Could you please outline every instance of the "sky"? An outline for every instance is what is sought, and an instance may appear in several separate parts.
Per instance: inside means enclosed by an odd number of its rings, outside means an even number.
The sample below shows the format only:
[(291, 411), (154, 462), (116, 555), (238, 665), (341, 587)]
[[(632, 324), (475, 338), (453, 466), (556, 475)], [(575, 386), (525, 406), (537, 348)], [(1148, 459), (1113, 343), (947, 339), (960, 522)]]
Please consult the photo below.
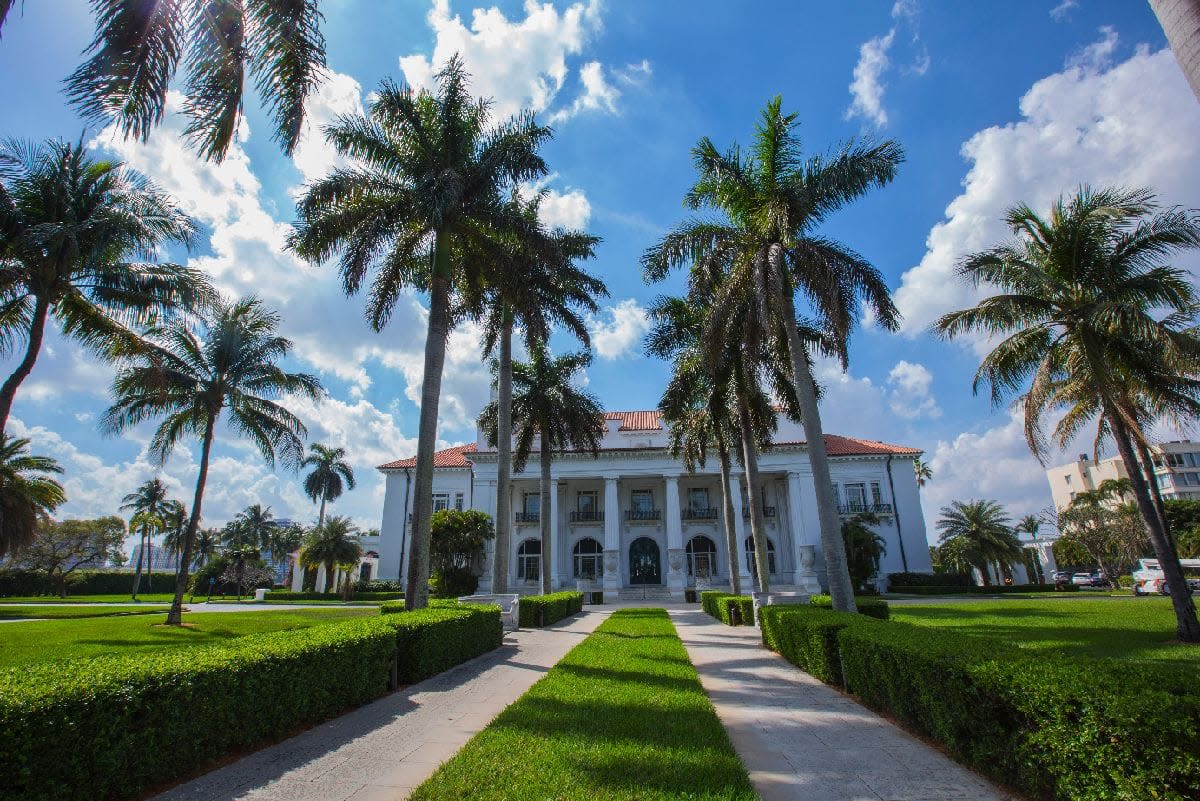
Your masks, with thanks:
[[(0, 135), (22, 139), (84, 139), (99, 157), (119, 159), (150, 176), (201, 224), (196, 248), (167, 256), (203, 268), (227, 295), (256, 294), (283, 315), (282, 331), (297, 345), (289, 367), (319, 374), (330, 394), (322, 403), (288, 402), (308, 426), (310, 441), (347, 447), (359, 484), (331, 507), (366, 528), (379, 527), (385, 484), (375, 465), (415, 453), (427, 299), (405, 296), (385, 331), (374, 334), (363, 320), (363, 297), (344, 297), (333, 265), (306, 264), (284, 248), (300, 189), (338, 163), (320, 128), (341, 114), (358, 112), (384, 77), (423, 87), (454, 52), (463, 55), (476, 94), (492, 98), (497, 119), (529, 107), (556, 132), (543, 152), (551, 169), (543, 213), (548, 222), (586, 229), (603, 239), (590, 268), (607, 282), (610, 294), (590, 323), (595, 354), (587, 385), (609, 409), (652, 409), (666, 382), (666, 365), (641, 354), (647, 307), (658, 294), (682, 290), (681, 276), (648, 287), (638, 266), (642, 252), (687, 215), (681, 200), (694, 178), (689, 150), (705, 135), (721, 147), (750, 142), (759, 113), (775, 94), (798, 116), (805, 151), (820, 154), (850, 139), (896, 139), (907, 154), (896, 180), (832, 216), (820, 230), (867, 256), (884, 273), (905, 321), (891, 334), (864, 322), (851, 341), (849, 372), (820, 363), (825, 431), (920, 447), (935, 476), (922, 495), (931, 540), (938, 509), (956, 499), (994, 498), (1018, 518), (1051, 505), (1045, 474), (1025, 445), (1018, 412), (972, 392), (973, 375), (986, 342), (941, 342), (929, 333), (931, 321), (980, 297), (953, 277), (962, 256), (1005, 240), (1002, 211), (1022, 201), (1040, 210), (1082, 183), (1154, 188), (1164, 205), (1200, 206), (1200, 110), (1147, 3), (1124, 0), (1016, 0), (1006, 3), (964, 3), (953, 0), (733, 3), (722, 0), (514, 2), (323, 0), (329, 73), (309, 105), (305, 136), (290, 159), (271, 142), (269, 121), (251, 94), (236, 144), (222, 164), (203, 162), (181, 142), (182, 120), (172, 112), (145, 144), (85, 125), (60, 91), (93, 33), (84, 0), (38, 0), (8, 21), (0, 46), (0, 94)], [(16, 400), (10, 429), (64, 465), (68, 517), (114, 514), (124, 493), (159, 475), (180, 499), (191, 500), (199, 447), (187, 442), (162, 466), (146, 453), (149, 425), (113, 438), (98, 431), (114, 370), (54, 331)], [(250, 503), (269, 505), (277, 517), (315, 521), (316, 511), (294, 471), (267, 468), (249, 445), (220, 430), (205, 498), (204, 525), (220, 525)], [(439, 444), (474, 440), (474, 418), (489, 398), (489, 373), (480, 359), (479, 330), (468, 323), (451, 334), (442, 391)], [(1090, 448), (1090, 440), (1067, 447), (1062, 462)], [(1193, 253), (1178, 263), (1195, 272), (1200, 261)], [(0, 357), (0, 370), (15, 366), (12, 354)], [(554, 348), (574, 347), (559, 335)]]

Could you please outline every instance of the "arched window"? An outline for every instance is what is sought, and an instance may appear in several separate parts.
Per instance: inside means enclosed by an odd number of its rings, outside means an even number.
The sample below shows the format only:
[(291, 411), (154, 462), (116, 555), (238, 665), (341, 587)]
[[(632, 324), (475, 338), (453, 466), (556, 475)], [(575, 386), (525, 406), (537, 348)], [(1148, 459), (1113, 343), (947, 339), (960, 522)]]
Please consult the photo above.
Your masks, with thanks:
[(594, 538), (586, 537), (579, 540), (573, 548), (574, 577), (582, 579), (597, 579), (603, 577), (603, 546)]
[(521, 542), (517, 551), (517, 560), (518, 578), (530, 581), (540, 580), (541, 553), (542, 551), (540, 539), (529, 538)]
[(710, 538), (700, 535), (689, 540), (686, 547), (687, 567), (688, 575), (701, 579), (707, 579), (717, 575), (717, 555), (716, 546)]
[[(751, 577), (756, 576), (756, 561), (754, 550), (753, 536), (745, 538), (744, 545), (748, 567)], [(768, 570), (770, 575), (776, 574), (776, 564), (775, 547), (772, 541), (768, 537), (767, 542)]]

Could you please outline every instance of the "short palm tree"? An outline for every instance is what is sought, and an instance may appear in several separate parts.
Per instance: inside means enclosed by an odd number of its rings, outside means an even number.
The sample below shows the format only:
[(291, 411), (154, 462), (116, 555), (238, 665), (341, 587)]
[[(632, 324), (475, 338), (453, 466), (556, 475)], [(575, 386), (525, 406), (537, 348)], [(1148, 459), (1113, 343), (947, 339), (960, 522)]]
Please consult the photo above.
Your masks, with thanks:
[(172, 3), (144, 0), (92, 0), (97, 32), (87, 51), (90, 56), (67, 80), (67, 93), (88, 120), (101, 125), (114, 121), (123, 135), (145, 140), (162, 119), (168, 92), (180, 63), (186, 64), (186, 80), (179, 86), (185, 97), (184, 112), (192, 119), (186, 132), (205, 158), (223, 158), (235, 135), (243, 109), (246, 79), (254, 77), (262, 102), (273, 118), (275, 138), (290, 155), (302, 131), (305, 101), (319, 83), (325, 67), (325, 42), (320, 30), (322, 18), (318, 0), (176, 0)]
[(324, 525), (326, 506), (327, 501), (334, 501), (342, 495), (345, 489), (353, 490), (356, 486), (354, 472), (349, 463), (345, 461), (346, 451), (343, 447), (332, 447), (314, 442), (310, 447), (310, 453), (305, 456), (301, 462), (301, 468), (313, 468), (304, 479), (304, 489), (309, 498), (320, 505), (318, 523), (318, 529)]
[(955, 501), (943, 508), (936, 526), (940, 533), (939, 543), (944, 547), (950, 540), (959, 540), (970, 564), (980, 570), (985, 586), (991, 583), (991, 565), (998, 565), (1003, 568), (1021, 561), (1023, 557), (1022, 548), (1009, 523), (1011, 519), (999, 503), (988, 500), (974, 500), (967, 502)]
[(13, 553), (31, 542), (35, 534), (38, 519), (49, 514), (66, 501), (65, 489), (52, 476), (63, 472), (61, 467), (53, 458), (28, 454), (30, 440), (23, 438), (12, 438), (0, 433), (0, 557)]
[(1144, 523), (1170, 589), (1180, 641), (1200, 643), (1200, 625), (1179, 562), (1156, 509), (1135, 453), (1147, 409), (1169, 410), (1192, 419), (1200, 416), (1200, 343), (1191, 326), (1199, 300), (1186, 273), (1163, 262), (1182, 249), (1200, 246), (1200, 214), (1174, 209), (1159, 212), (1149, 190), (1093, 189), (1083, 186), (1069, 198), (1059, 198), (1045, 218), (1023, 204), (1009, 209), (1004, 219), (1016, 239), (964, 258), (959, 274), (977, 287), (994, 287), (999, 291), (974, 307), (946, 314), (934, 326), (942, 336), (980, 335), (1001, 340), (977, 369), (974, 388), (988, 384), (996, 406), (1016, 395), (1024, 406), (1026, 439), (1033, 453), (1042, 460), (1048, 451), (1041, 421), (1050, 410), (1066, 410), (1054, 430), (1054, 439), (1063, 447), (1085, 426), (1098, 418), (1097, 446), (1110, 435), (1115, 440)]
[(114, 404), (106, 411), (102, 424), (108, 432), (117, 432), (155, 418), (164, 418), (151, 439), (150, 449), (163, 462), (183, 436), (197, 436), (201, 439), (200, 465), (175, 594), (167, 623), (178, 626), (195, 535), (197, 531), (217, 424), (224, 414), (233, 430), (251, 441), (269, 466), (278, 458), (295, 465), (303, 454), (304, 424), (276, 400), (292, 393), (315, 400), (324, 394), (318, 378), (305, 374), (285, 372), (278, 364), (291, 353), (292, 341), (278, 335), (279, 316), (251, 297), (233, 302), (215, 300), (197, 333), (182, 321), (174, 321), (151, 335), (152, 346), (120, 370), (113, 384)]
[(252, 543), (262, 551), (266, 551), (270, 549), (273, 534), (278, 525), (269, 506), (264, 508), (261, 504), (252, 504), (236, 514), (233, 522), (241, 532), (246, 541)]
[[(512, 418), (516, 431), (516, 446), (514, 450), (514, 470), (522, 471), (537, 444), (541, 470), (540, 522), (542, 546), (542, 593), (552, 593), (552, 529), (556, 521), (551, 521), (551, 465), (554, 451), (572, 449), (597, 454), (605, 429), (603, 410), (595, 396), (576, 386), (577, 375), (592, 362), (588, 352), (569, 353), (555, 358), (542, 347), (534, 347), (528, 363), (514, 362)], [(495, 445), (498, 428), (498, 404), (492, 401), (479, 416), (480, 425), (491, 443)]]
[(649, 280), (662, 280), (673, 267), (690, 266), (694, 273), (709, 270), (714, 263), (730, 273), (713, 299), (712, 327), (722, 328), (730, 315), (751, 302), (767, 320), (789, 357), (815, 485), (823, 551), (834, 609), (855, 610), (824, 442), (811, 357), (796, 314), (794, 295), (799, 291), (809, 302), (818, 328), (828, 335), (845, 367), (849, 337), (865, 302), (877, 323), (890, 330), (898, 326), (898, 315), (882, 276), (868, 261), (846, 246), (814, 232), (831, 213), (874, 188), (891, 182), (904, 155), (895, 141), (864, 145), (851, 143), (829, 157), (802, 156), (796, 131), (796, 115), (782, 114), (779, 96), (764, 108), (749, 159), (736, 146), (723, 154), (705, 137), (692, 151), (698, 179), (684, 199), (689, 208), (712, 210), (718, 218), (686, 220), (643, 256), (644, 273)]
[(933, 479), (933, 473), (929, 465), (920, 458), (916, 458), (913, 462), (913, 466), (916, 482), (919, 488), (924, 488), (925, 485)]
[(341, 516), (331, 516), (322, 527), (313, 529), (303, 544), (299, 559), (301, 565), (306, 568), (315, 570), (322, 566), (326, 568), (326, 580), (324, 592), (329, 593), (335, 590), (335, 575), (336, 567), (355, 564), (361, 556), (362, 546), (358, 539), (358, 530), (348, 518)]
[(486, 284), (484, 276), (514, 220), (501, 195), (505, 187), (539, 178), (547, 169), (536, 149), (550, 134), (527, 113), (499, 126), (490, 126), (487, 103), (471, 99), (461, 59), (454, 57), (438, 75), (436, 92), (419, 92), (386, 80), (376, 94), (367, 116), (343, 117), (327, 129), (327, 137), (349, 164), (309, 186), (298, 207), (299, 221), (291, 244), (302, 257), (320, 262), (337, 256), (346, 294), (357, 294), (371, 271), (375, 271), (365, 314), (375, 330), (383, 330), (401, 293), (413, 288), (430, 293), (416, 459), (413, 516), (405, 605), (415, 609), (427, 606), (433, 464), (445, 347), (451, 324), (452, 294), (457, 286)]
[(204, 528), (197, 533), (193, 548), (191, 568), (198, 568), (204, 566), (217, 555), (220, 538), (219, 530), (212, 528)]
[(159, 478), (153, 478), (146, 481), (133, 492), (125, 495), (119, 508), (132, 513), (130, 521), (130, 532), (138, 534), (140, 544), (138, 561), (135, 569), (131, 596), (135, 601), (139, 591), (144, 562), (149, 570), (152, 539), (163, 527), (168, 510), (167, 487)]
[(507, 593), (511, 528), (512, 408), (512, 349), (514, 329), (521, 327), (527, 352), (546, 343), (555, 324), (564, 327), (586, 347), (590, 347), (590, 334), (581, 313), (597, 311), (597, 299), (608, 295), (605, 284), (576, 265), (575, 261), (592, 258), (599, 239), (580, 231), (548, 230), (537, 220), (541, 195), (526, 203), (513, 199), (514, 217), (524, 224), (513, 228), (503, 240), (502, 258), (495, 259), (488, 285), (468, 294), (463, 304), (483, 319), (485, 359), (499, 353), (493, 368), (498, 403), (495, 560), (493, 567), (493, 592)]
[(161, 517), (149, 511), (137, 511), (131, 517), (129, 523), (130, 534), (136, 534), (139, 542), (139, 556), (134, 575), (131, 598), (136, 601), (140, 590), (141, 579), (144, 565), (147, 576), (152, 577), (152, 559), (153, 537), (157, 535), (164, 525)]
[(1041, 521), (1039, 517), (1032, 514), (1028, 514), (1021, 518), (1013, 529), (1015, 532), (1028, 534), (1035, 539), (1040, 531)]
[(53, 318), (64, 333), (108, 360), (136, 350), (140, 340), (135, 328), (157, 316), (190, 309), (208, 299), (211, 291), (200, 270), (153, 262), (159, 249), (171, 243), (191, 243), (195, 224), (144, 177), (118, 163), (92, 159), (83, 145), (54, 140), (39, 145), (10, 140), (0, 144), (0, 354), (8, 353), (24, 341), (23, 355), (0, 388), (0, 433), (4, 432), (17, 390), (31, 372), (42, 348), (47, 321)]

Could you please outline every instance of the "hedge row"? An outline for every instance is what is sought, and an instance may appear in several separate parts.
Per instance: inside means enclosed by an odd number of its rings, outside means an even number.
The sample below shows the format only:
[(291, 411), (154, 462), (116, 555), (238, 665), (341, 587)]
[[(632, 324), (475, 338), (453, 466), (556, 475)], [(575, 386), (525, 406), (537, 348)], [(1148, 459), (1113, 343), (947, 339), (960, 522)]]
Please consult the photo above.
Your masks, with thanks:
[(391, 686), (416, 681), (497, 646), (502, 633), (498, 608), (463, 607), (357, 619), (307, 628), (238, 638), (226, 644), (103, 657), (75, 663), (70, 672), (53, 663), (0, 671), (0, 767), (6, 801), (46, 801), (63, 798), (117, 799), (136, 796), (149, 788), (185, 775), (234, 751), (252, 747), (376, 698)]
[(727, 625), (754, 625), (752, 596), (744, 595), (734, 595), (718, 590), (700, 592), (701, 606), (704, 611)]
[(1035, 798), (1080, 801), (1132, 801), (1149, 798), (1171, 801), (1200, 798), (1200, 696), (1187, 669), (1141, 664), (1135, 669), (1102, 661), (1031, 654), (1007, 643), (971, 637), (946, 630), (870, 620), (862, 616), (800, 607), (766, 607), (762, 614), (763, 643), (815, 676), (851, 692), (865, 704), (940, 742), (960, 761)]
[(963, 588), (974, 585), (974, 579), (972, 575), (961, 573), (930, 573), (895, 572), (887, 574), (889, 587), (900, 586), (910, 587), (921, 586), (935, 586), (942, 587), (953, 586)]
[[(871, 596), (855, 596), (855, 602), (857, 610), (860, 614), (887, 621), (890, 617), (890, 610), (887, 600)], [(828, 595), (811, 595), (809, 602), (811, 606), (819, 608), (832, 610), (832, 598)]]
[(1001, 585), (984, 586), (922, 585), (905, 586), (899, 585), (889, 585), (889, 592), (903, 594), (930, 595), (961, 594), (981, 594), (985, 595), (1017, 593), (1060, 592), (1079, 592), (1080, 586), (1068, 583), (1063, 585), (1049, 584)]
[(524, 627), (540, 627), (548, 625), (582, 611), (584, 594), (576, 591), (563, 591), (555, 593), (533, 596), (522, 596), (519, 600), (519, 626)]
[[(128, 594), (132, 592), (134, 572), (96, 571), (78, 571), (70, 575), (67, 585), (67, 596), (77, 595)], [(30, 596), (54, 594), (46, 573), (19, 569), (0, 571), (0, 596)], [(175, 574), (173, 570), (168, 572), (158, 572), (148, 575), (143, 571), (139, 586), (139, 593), (173, 593), (175, 589)]]
[[(272, 590), (266, 596), (268, 600), (299, 601), (340, 600), (341, 596), (335, 593), (307, 592)], [(380, 592), (367, 591), (363, 592), (353, 592), (350, 597), (350, 601), (390, 601), (404, 598), (404, 592)]]

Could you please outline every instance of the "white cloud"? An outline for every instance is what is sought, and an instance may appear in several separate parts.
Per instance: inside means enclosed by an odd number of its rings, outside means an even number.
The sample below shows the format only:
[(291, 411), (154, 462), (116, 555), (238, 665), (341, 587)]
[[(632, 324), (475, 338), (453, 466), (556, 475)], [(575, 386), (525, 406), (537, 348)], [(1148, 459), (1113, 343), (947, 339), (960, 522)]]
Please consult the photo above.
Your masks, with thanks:
[(621, 301), (614, 306), (606, 307), (603, 312), (609, 319), (592, 318), (589, 325), (593, 348), (602, 359), (615, 360), (639, 348), (643, 337), (651, 326), (645, 310), (636, 299), (630, 298)]
[(542, 223), (552, 228), (561, 227), (567, 229), (582, 230), (586, 228), (591, 216), (591, 206), (586, 196), (581, 190), (572, 189), (565, 192), (554, 190), (548, 190), (539, 209), (539, 217)]
[(888, 383), (891, 388), (889, 395), (889, 404), (892, 411), (901, 418), (911, 419), (923, 417), (937, 419), (942, 415), (942, 411), (931, 393), (933, 377), (929, 370), (921, 364), (900, 360), (889, 373)]
[(1114, 27), (1105, 25), (1098, 29), (1101, 38), (1077, 50), (1068, 57), (1065, 62), (1066, 69), (1079, 68), (1087, 71), (1098, 72), (1111, 66), (1113, 57), (1119, 41), (1118, 33)]
[(613, 74), (622, 82), (630, 85), (639, 86), (652, 76), (653, 72), (652, 66), (646, 58), (639, 62), (626, 64), (623, 68), (618, 68), (613, 70)]
[(617, 101), (621, 93), (605, 80), (602, 64), (596, 61), (592, 61), (585, 64), (580, 70), (580, 77), (584, 90), (568, 107), (552, 113), (548, 120), (553, 123), (564, 121), (580, 113), (588, 111), (604, 111), (615, 114), (617, 110)]
[(853, 70), (853, 80), (849, 87), (852, 98), (851, 106), (845, 112), (845, 119), (861, 117), (878, 126), (886, 125), (888, 118), (887, 113), (883, 106), (884, 87), (881, 78), (890, 65), (888, 54), (895, 38), (896, 28), (894, 27), (885, 35), (871, 38), (860, 46), (859, 59)]
[(1056, 21), (1061, 21), (1067, 18), (1071, 12), (1078, 7), (1078, 0), (1062, 0), (1050, 10), (1049, 15)]
[(363, 110), (361, 85), (351, 76), (330, 71), (315, 92), (310, 96), (305, 105), (305, 118), (300, 137), (294, 150), (292, 160), (306, 182), (312, 182), (323, 177), (334, 168), (344, 164), (333, 147), (326, 140), (321, 130), (336, 120), (339, 116), (359, 113)]
[[(1070, 193), (1081, 183), (1155, 188), (1162, 203), (1195, 205), (1195, 188), (1200, 182), (1200, 110), (1169, 49), (1152, 54), (1143, 48), (1125, 61), (1103, 72), (1080, 63), (1036, 82), (1020, 100), (1020, 121), (979, 131), (964, 144), (961, 152), (972, 164), (963, 181), (963, 191), (946, 208), (946, 219), (933, 227), (928, 235), (926, 252), (918, 265), (905, 272), (894, 297), (904, 317), (902, 330), (912, 336), (921, 333), (941, 314), (976, 303), (981, 294), (957, 281), (954, 267), (963, 256), (1007, 239), (1009, 234), (1000, 221), (1005, 209), (1021, 201), (1044, 211), (1061, 193)], [(1195, 258), (1180, 260), (1181, 266), (1195, 266)], [(1107, 47), (1108, 34), (1097, 43)]]

